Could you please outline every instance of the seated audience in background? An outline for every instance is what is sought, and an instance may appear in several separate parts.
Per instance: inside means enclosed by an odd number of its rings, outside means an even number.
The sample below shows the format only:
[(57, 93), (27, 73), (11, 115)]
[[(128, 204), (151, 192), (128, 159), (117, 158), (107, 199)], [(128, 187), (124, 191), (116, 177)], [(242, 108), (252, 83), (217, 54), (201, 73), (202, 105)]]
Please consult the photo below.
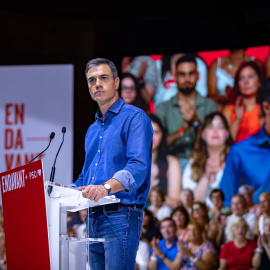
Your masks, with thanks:
[(177, 247), (178, 247), (177, 255), (173, 261), (168, 258), (163, 260), (167, 267), (172, 270), (175, 269), (179, 269), (183, 270), (188, 269), (201, 270), (205, 269), (208, 270), (212, 269), (216, 269), (217, 263), (216, 259), (217, 255), (216, 251), (213, 245), (210, 241), (203, 239), (203, 229), (195, 220), (191, 220), (188, 224), (187, 229), (187, 242), (182, 241), (178, 241)]
[(232, 236), (232, 240), (225, 244), (221, 247), (219, 265), (219, 270), (229, 270), (231, 269), (248, 270), (252, 269), (252, 260), (254, 253), (255, 248), (257, 247), (257, 243), (253, 240), (247, 239), (246, 236), (249, 227), (246, 221), (243, 217), (235, 216), (230, 224), (230, 229)]
[(206, 240), (210, 240), (216, 246), (216, 242), (219, 235), (218, 226), (217, 222), (211, 221), (211, 223), (208, 214), (208, 210), (205, 203), (200, 202), (198, 201), (194, 201), (193, 205), (192, 210), (191, 220), (195, 220), (202, 227), (203, 231), (203, 239)]
[(142, 235), (139, 241), (139, 245), (138, 250), (136, 256), (136, 261), (135, 270), (147, 270), (148, 263), (150, 256), (150, 247), (147, 241), (143, 239)]
[(142, 56), (128, 57), (128, 56), (123, 58), (122, 60), (121, 67), (121, 72), (124, 73), (128, 72), (134, 75), (138, 80), (141, 87), (141, 91), (142, 97), (145, 101), (147, 105), (147, 106), (151, 106), (151, 103), (153, 103), (153, 98), (155, 94), (157, 85), (157, 71), (156, 67), (155, 62), (150, 56), (144, 55), (140, 55)]
[(270, 192), (263, 192), (259, 197), (259, 205), (258, 210), (256, 213), (256, 221), (254, 230), (254, 234), (257, 236), (261, 235), (264, 233), (263, 229), (264, 219), (266, 216), (270, 216)]
[(73, 239), (76, 238), (77, 240), (77, 226), (79, 225), (75, 225), (73, 226), (67, 225), (67, 233), (68, 237), (72, 239), (73, 237)]
[(263, 64), (260, 60), (255, 58), (256, 57), (245, 55), (245, 48), (240, 48), (236, 49), (231, 49), (228, 55), (218, 58), (212, 62), (209, 68), (208, 75), (208, 96), (214, 99), (219, 104), (220, 110), (228, 101), (228, 96), (234, 85), (235, 77), (237, 71), (241, 64), (250, 61), (255, 61), (262, 69)]
[(178, 238), (178, 240), (182, 240), (183, 241), (186, 237), (187, 229), (187, 225), (189, 221), (189, 215), (187, 211), (184, 206), (178, 206), (172, 210), (171, 217), (175, 222), (177, 229), (176, 234)]
[(194, 55), (187, 54), (181, 57), (176, 61), (175, 80), (177, 84), (178, 92), (176, 96), (174, 96), (168, 101), (160, 103), (156, 108), (155, 113), (160, 119), (167, 132), (167, 143), (170, 153), (177, 156), (180, 159), (182, 171), (184, 169), (187, 159), (193, 149), (196, 138), (198, 125), (204, 121), (205, 116), (214, 111), (217, 111), (217, 104), (211, 99), (201, 96), (196, 90), (196, 84), (199, 78), (199, 74), (197, 68), (197, 64)]
[(189, 158), (183, 173), (182, 180), (182, 188), (184, 189), (188, 188), (193, 190), (195, 200), (203, 202), (205, 201), (208, 206), (212, 207), (213, 205), (210, 198), (210, 194), (213, 189), (219, 188), (221, 179), (222, 178), (226, 157), (233, 142), (231, 137), (226, 119), (220, 112), (213, 112), (206, 116), (202, 125), (199, 129), (195, 145), (190, 158)]
[(233, 236), (231, 230), (231, 222), (233, 222), (234, 218), (237, 217), (243, 217), (246, 221), (248, 225), (248, 229), (246, 232), (246, 238), (249, 239), (254, 240), (254, 230), (256, 219), (256, 215), (247, 211), (247, 205), (244, 196), (239, 194), (235, 194), (232, 198), (231, 206), (232, 214), (227, 217), (226, 223), (225, 234), (225, 238), (226, 242), (231, 241)]
[(130, 73), (123, 73), (122, 75), (121, 73), (120, 90), (120, 95), (124, 100), (127, 104), (130, 104), (142, 109), (146, 112), (148, 112), (148, 110), (145, 102), (141, 95), (141, 89), (139, 85), (138, 81), (136, 77)]
[(75, 212), (73, 212), (67, 211), (67, 225), (71, 226), (71, 227), (75, 226), (75, 227), (79, 225), (80, 223), (81, 225), (81, 220), (79, 215), (79, 211)]
[(160, 232), (159, 225), (157, 220), (154, 216), (151, 211), (145, 208), (144, 207), (143, 211), (142, 234), (141, 238), (144, 240), (146, 240), (149, 246), (151, 246), (151, 242), (154, 237), (157, 239), (161, 239), (162, 237)]
[(0, 269), (2, 270), (7, 269), (6, 266), (7, 266), (6, 263), (6, 248), (5, 239), (5, 235), (3, 231), (1, 231), (0, 234)]
[(165, 203), (172, 208), (177, 206), (180, 202), (179, 197), (181, 190), (181, 169), (180, 164), (178, 158), (172, 155), (168, 154), (166, 142), (166, 134), (160, 120), (157, 116), (153, 114), (149, 114), (153, 129), (153, 139), (152, 154), (151, 177), (150, 191), (153, 186), (160, 186), (165, 193), (166, 197)]
[(192, 212), (192, 207), (194, 200), (194, 195), (192, 190), (190, 189), (183, 189), (180, 194), (180, 197), (181, 205), (185, 207), (185, 208), (189, 214), (190, 216)]
[(83, 209), (79, 211), (80, 221), (81, 219), (81, 223), (82, 224), (78, 225), (77, 230), (77, 237), (80, 239), (85, 238), (85, 234), (84, 232), (86, 228), (86, 226), (85, 219), (87, 215), (88, 209)]
[(235, 84), (234, 88), (231, 93), (232, 98), (224, 107), (222, 111), (228, 122), (230, 129), (231, 135), (234, 141), (238, 142), (243, 140), (259, 131), (262, 125), (264, 120), (260, 110), (260, 106), (258, 102), (258, 91), (264, 79), (263, 79), (261, 71), (257, 64), (254, 62), (244, 62), (239, 68), (236, 74), (235, 79)]
[(172, 210), (172, 208), (165, 204), (165, 194), (162, 188), (158, 186), (154, 186), (150, 191), (149, 195), (150, 201), (150, 205), (148, 206), (148, 210), (150, 210), (153, 214), (155, 218), (159, 221), (166, 217), (170, 217)]
[(256, 269), (265, 270), (269, 270), (270, 268), (270, 216), (265, 216), (263, 225), (263, 229), (264, 233), (258, 237), (257, 244), (257, 248), (255, 249), (255, 253), (252, 260), (253, 267)]
[(252, 199), (254, 192), (254, 188), (252, 186), (244, 184), (245, 185), (241, 185), (238, 190), (238, 193), (244, 196), (247, 204), (248, 211), (252, 213), (256, 214), (256, 211), (258, 207), (258, 204), (255, 204), (252, 200)]
[(251, 185), (254, 189), (253, 202), (257, 204), (259, 203), (259, 195), (265, 191), (270, 191), (270, 168), (269, 164), (270, 156), (270, 78), (267, 78), (259, 90), (259, 99), (262, 111), (265, 116), (265, 123), (259, 132), (251, 136), (243, 141), (233, 145), (230, 150), (227, 157), (224, 172), (220, 185), (225, 197), (224, 205), (230, 205), (232, 196), (237, 193), (239, 187), (243, 184)]
[(153, 237), (152, 244), (151, 256), (148, 265), (148, 269), (151, 270), (168, 270), (171, 268), (167, 266), (168, 261), (170, 262), (174, 260), (177, 253), (177, 244), (178, 240), (176, 234), (176, 225), (174, 221), (169, 217), (164, 219), (163, 219), (160, 224), (160, 229), (163, 239), (159, 240)]

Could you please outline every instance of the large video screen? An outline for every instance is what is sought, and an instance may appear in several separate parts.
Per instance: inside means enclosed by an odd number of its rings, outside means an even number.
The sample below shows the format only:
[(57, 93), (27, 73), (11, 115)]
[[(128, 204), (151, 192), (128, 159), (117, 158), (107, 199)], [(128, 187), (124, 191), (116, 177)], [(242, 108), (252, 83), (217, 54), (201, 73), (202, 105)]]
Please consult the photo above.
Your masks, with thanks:
[[(195, 200), (205, 201), (208, 206), (213, 206), (210, 197), (211, 191), (215, 188), (220, 188), (227, 155), (232, 145), (241, 142), (260, 131), (264, 123), (264, 118), (258, 99), (258, 93), (261, 85), (267, 77), (270, 77), (270, 45), (263, 45), (254, 47), (206, 51), (200, 51), (192, 53), (178, 52), (172, 54), (125, 56), (121, 61), (121, 74), (120, 95), (126, 103), (134, 105), (144, 110), (150, 117), (154, 131), (153, 140), (153, 156), (149, 202), (151, 206), (151, 187), (160, 186), (165, 194), (167, 206), (175, 207), (182, 191), (188, 189), (193, 191)], [(254, 184), (255, 189), (259, 188)]]

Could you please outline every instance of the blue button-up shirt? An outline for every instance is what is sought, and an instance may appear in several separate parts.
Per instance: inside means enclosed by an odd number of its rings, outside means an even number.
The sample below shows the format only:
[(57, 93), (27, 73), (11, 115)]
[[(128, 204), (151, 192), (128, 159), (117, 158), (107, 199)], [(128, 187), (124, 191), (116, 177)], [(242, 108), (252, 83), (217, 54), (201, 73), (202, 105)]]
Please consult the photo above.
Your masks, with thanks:
[[(171, 261), (175, 261), (174, 260), (177, 254), (178, 250), (177, 246), (178, 238), (175, 238), (174, 242), (172, 244), (169, 248), (166, 245), (166, 241), (163, 237), (163, 239), (159, 241), (159, 246), (163, 253), (163, 254), (167, 256), (167, 258), (171, 260)], [(169, 270), (169, 269), (160, 257), (158, 257), (157, 260), (158, 265), (157, 268), (159, 270)], [(151, 255), (152, 255), (154, 250), (152, 248), (151, 251)]]
[(149, 118), (144, 111), (134, 106), (126, 104), (122, 98), (113, 103), (104, 115), (104, 121), (100, 110), (96, 113), (96, 120), (89, 128), (86, 134), (85, 141), (85, 153), (86, 151), (85, 162), (81, 173), (75, 184), (77, 186), (98, 185), (102, 184), (112, 178), (116, 179), (125, 187), (125, 191), (116, 192), (116, 197), (120, 199), (122, 204), (141, 204), (145, 206), (150, 186), (153, 129)]
[(220, 187), (225, 196), (224, 205), (231, 205), (231, 199), (238, 191), (239, 185), (246, 184), (253, 186), (255, 190), (253, 197), (253, 201), (257, 203), (260, 194), (264, 191), (270, 192), (270, 137), (266, 133), (263, 127), (259, 132), (238, 143), (234, 144), (231, 148), (226, 159), (224, 173), (221, 182)]

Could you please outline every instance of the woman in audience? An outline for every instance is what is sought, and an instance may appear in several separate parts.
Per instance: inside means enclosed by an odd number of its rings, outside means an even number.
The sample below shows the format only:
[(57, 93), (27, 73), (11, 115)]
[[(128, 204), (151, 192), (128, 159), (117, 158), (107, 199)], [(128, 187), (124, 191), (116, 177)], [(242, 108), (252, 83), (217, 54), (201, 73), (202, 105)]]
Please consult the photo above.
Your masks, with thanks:
[(123, 73), (122, 75), (121, 73), (120, 91), (120, 95), (124, 100), (127, 104), (130, 104), (140, 108), (147, 112), (147, 107), (145, 102), (141, 95), (141, 90), (138, 81), (136, 77), (130, 73)]
[(211, 223), (208, 214), (208, 210), (205, 203), (200, 202), (196, 200), (193, 204), (192, 211), (192, 215), (191, 220), (196, 220), (202, 228), (203, 230), (203, 238), (209, 240), (216, 246), (216, 243), (219, 231), (218, 230), (218, 226), (217, 222), (212, 221)]
[(165, 132), (160, 120), (157, 116), (153, 114), (149, 114), (153, 129), (153, 143), (151, 175), (151, 182), (150, 189), (155, 186), (160, 186), (165, 193), (166, 197), (166, 204), (172, 208), (176, 207), (180, 202), (179, 197), (181, 190), (181, 167), (178, 158), (174, 156), (167, 153), (166, 136)]
[(246, 235), (248, 229), (248, 225), (244, 218), (236, 216), (234, 217), (234, 221), (229, 224), (231, 224), (230, 228), (233, 236), (233, 240), (223, 245), (221, 248), (219, 264), (219, 270), (228, 270), (233, 269), (250, 270), (252, 267), (252, 260), (254, 253), (254, 251), (257, 246), (256, 242), (253, 240), (247, 240)]
[(234, 85), (235, 76), (238, 69), (241, 64), (249, 61), (253, 61), (257, 63), (261, 67), (263, 67), (263, 64), (261, 60), (257, 59), (253, 56), (245, 55), (245, 48), (239, 48), (237, 49), (231, 49), (228, 55), (218, 58), (212, 62), (209, 68), (208, 75), (208, 96), (212, 98), (220, 104), (220, 110), (228, 101), (228, 96)]
[(166, 217), (170, 217), (172, 210), (169, 206), (165, 204), (165, 194), (162, 188), (158, 186), (156, 186), (152, 188), (149, 194), (150, 198), (150, 206), (148, 207), (148, 211), (149, 209), (157, 219), (159, 221)]
[(257, 269), (264, 270), (269, 270), (270, 268), (270, 216), (266, 216), (264, 219), (263, 229), (264, 233), (258, 237), (257, 244), (258, 248), (256, 250), (255, 248), (255, 253), (252, 260), (253, 267)]
[(142, 234), (142, 239), (147, 241), (148, 245), (151, 246), (151, 242), (154, 237), (158, 239), (161, 239), (162, 237), (160, 232), (159, 225), (157, 220), (154, 216), (151, 211), (145, 208), (144, 207), (143, 211)]
[(241, 141), (259, 131), (263, 123), (263, 117), (261, 113), (260, 106), (257, 99), (258, 94), (258, 90), (263, 80), (262, 72), (258, 66), (254, 61), (243, 63), (239, 68), (236, 74), (234, 88), (231, 95), (231, 100), (224, 107), (222, 111), (228, 122), (233, 140), (237, 142)]
[(178, 269), (184, 270), (188, 269), (199, 270), (207, 270), (216, 269), (217, 262), (216, 259), (217, 254), (213, 245), (210, 241), (204, 239), (203, 234), (203, 230), (201, 226), (195, 220), (191, 220), (188, 224), (187, 229), (187, 242), (178, 241), (178, 252), (173, 262), (167, 258), (163, 260), (167, 267), (172, 270), (180, 270)]
[(264, 191), (266, 192), (262, 192), (259, 197), (259, 206), (256, 212), (256, 220), (253, 233), (258, 237), (258, 236), (263, 234), (264, 233), (263, 229), (264, 219), (266, 216), (270, 216), (270, 192)]
[(219, 112), (213, 112), (206, 117), (198, 133), (195, 145), (191, 155), (184, 170), (182, 180), (182, 188), (184, 189), (188, 188), (193, 190), (195, 200), (203, 202), (205, 201), (208, 206), (212, 207), (213, 205), (210, 198), (210, 194), (213, 189), (220, 187), (220, 183), (223, 173), (225, 164), (225, 160), (229, 150), (233, 142), (229, 130), (228, 124), (225, 117)]
[(187, 211), (184, 206), (178, 206), (172, 210), (171, 217), (175, 222), (177, 229), (176, 234), (178, 238), (178, 239), (183, 241), (186, 237), (187, 229), (187, 225), (189, 221), (189, 215)]

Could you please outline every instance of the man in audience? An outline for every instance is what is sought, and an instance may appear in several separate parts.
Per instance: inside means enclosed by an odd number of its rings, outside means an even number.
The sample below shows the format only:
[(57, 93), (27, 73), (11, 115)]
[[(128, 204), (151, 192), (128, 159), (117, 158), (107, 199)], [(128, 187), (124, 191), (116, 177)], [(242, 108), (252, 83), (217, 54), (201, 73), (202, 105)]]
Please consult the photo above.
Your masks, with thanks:
[(158, 240), (154, 238), (152, 242), (152, 246), (151, 255), (149, 262), (148, 267), (149, 270), (169, 270), (169, 269), (166, 265), (166, 260), (174, 261), (176, 255), (178, 250), (177, 246), (177, 242), (178, 240), (176, 234), (176, 225), (173, 219), (169, 217), (163, 219), (160, 224), (160, 229), (163, 239), (159, 241)]
[(244, 196), (240, 194), (237, 194), (232, 197), (231, 202), (231, 206), (232, 214), (227, 217), (225, 231), (225, 236), (226, 242), (231, 241), (232, 239), (232, 232), (230, 231), (231, 225), (230, 227), (230, 222), (233, 221), (233, 220), (235, 216), (242, 217), (244, 218), (249, 226), (249, 228), (247, 232), (246, 237), (248, 239), (254, 240), (254, 235), (253, 233), (256, 220), (256, 215), (247, 211), (247, 205)]
[(224, 172), (221, 182), (221, 188), (225, 196), (224, 204), (229, 205), (233, 195), (237, 193), (239, 187), (243, 184), (251, 185), (254, 188), (253, 203), (259, 203), (259, 197), (262, 192), (266, 191), (270, 191), (270, 137), (270, 78), (267, 78), (260, 88), (258, 97), (261, 105), (261, 109), (264, 116), (264, 124), (260, 131), (239, 143), (235, 144), (231, 147), (228, 155), (227, 156)]
[(176, 61), (175, 82), (177, 83), (178, 93), (169, 100), (161, 103), (157, 106), (155, 112), (162, 122), (163, 125), (167, 131), (167, 145), (168, 143), (170, 153), (175, 155), (180, 159), (182, 170), (183, 171), (185, 165), (188, 157), (193, 149), (196, 137), (197, 130), (200, 124), (204, 119), (207, 114), (218, 110), (217, 104), (211, 99), (202, 96), (197, 92), (195, 88), (199, 75), (197, 68), (196, 58), (192, 55), (187, 54), (183, 56)]

